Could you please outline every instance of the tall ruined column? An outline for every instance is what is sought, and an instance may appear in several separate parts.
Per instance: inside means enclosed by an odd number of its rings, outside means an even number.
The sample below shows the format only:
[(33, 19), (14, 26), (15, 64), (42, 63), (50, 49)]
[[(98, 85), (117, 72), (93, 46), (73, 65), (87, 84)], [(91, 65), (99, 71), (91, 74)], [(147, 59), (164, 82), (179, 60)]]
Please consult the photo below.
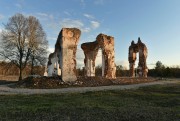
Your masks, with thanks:
[(136, 57), (136, 53), (138, 50), (138, 46), (133, 42), (135, 41), (132, 41), (130, 46), (129, 47), (128, 62), (129, 60), (129, 76), (131, 77), (135, 77), (135, 65)]
[(105, 55), (103, 53), (104, 51), (102, 49), (102, 77), (104, 77), (105, 65)]
[(95, 76), (95, 57), (97, 56), (93, 55), (96, 53), (94, 51), (87, 54), (86, 68), (86, 73), (87, 71), (86, 75), (90, 77), (91, 76)]
[(148, 52), (147, 48), (145, 44), (141, 42), (140, 38), (138, 38), (138, 43), (137, 43), (139, 50), (139, 62), (138, 66), (139, 70), (139, 76), (142, 77), (147, 77), (148, 70), (146, 62), (147, 57), (148, 53)]
[(83, 49), (85, 57), (84, 61), (85, 67), (85, 75), (89, 77), (95, 76), (95, 61), (98, 51), (98, 44), (95, 40), (94, 42), (90, 42), (84, 43), (81, 45), (82, 50)]
[(104, 34), (100, 34), (96, 37), (96, 41), (97, 41), (99, 46), (102, 50), (102, 51), (104, 62), (102, 66), (103, 66), (103, 70), (101, 70), (105, 72), (101, 74), (105, 75), (103, 76), (110, 79), (116, 78), (116, 72), (115, 57), (114, 52), (115, 54), (114, 49), (114, 37), (108, 36)]
[[(77, 44), (78, 44), (81, 32), (79, 29), (75, 28), (63, 28), (60, 32), (57, 40), (55, 46), (55, 50), (54, 54), (57, 55), (58, 59), (54, 57), (52, 57), (54, 61), (55, 58), (58, 62), (56, 65), (57, 71), (60, 71), (61, 68), (61, 72), (62, 80), (67, 82), (68, 81), (75, 81), (77, 80), (76, 69), (76, 56)], [(51, 66), (50, 66), (51, 68), (53, 67)], [(54, 65), (54, 62), (53, 63)]]
[(129, 66), (130, 70), (129, 73), (130, 77), (135, 77), (135, 67), (134, 69), (135, 63), (130, 63)]
[[(129, 59), (129, 75), (130, 77), (134, 77), (135, 76), (135, 73), (134, 73), (134, 66), (135, 64), (132, 61), (130, 62), (130, 59)], [(129, 57), (130, 58), (130, 57)]]

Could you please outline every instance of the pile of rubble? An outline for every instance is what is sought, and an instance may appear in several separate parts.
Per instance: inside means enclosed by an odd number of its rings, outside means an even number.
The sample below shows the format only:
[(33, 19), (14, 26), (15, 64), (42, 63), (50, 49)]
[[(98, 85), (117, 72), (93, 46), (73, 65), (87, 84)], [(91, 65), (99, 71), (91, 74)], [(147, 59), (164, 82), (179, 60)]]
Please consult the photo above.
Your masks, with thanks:
[(54, 77), (47, 77), (43, 76), (45, 77), (28, 77), (17, 83), (17, 87), (28, 88), (57, 88), (61, 85), (63, 85), (65, 88), (66, 86), (62, 80), (61, 77), (58, 76)]
[(58, 88), (75, 87), (87, 87), (102, 86), (117, 85), (134, 84), (149, 82), (156, 81), (159, 79), (151, 78), (123, 78), (109, 79), (101, 77), (78, 77), (76, 81), (70, 82), (64, 82), (60, 76), (52, 77), (47, 77), (43, 76), (45, 77), (28, 77), (17, 83), (17, 87), (28, 88), (45, 88), (43, 89), (47, 88), (50, 89), (54, 88)]

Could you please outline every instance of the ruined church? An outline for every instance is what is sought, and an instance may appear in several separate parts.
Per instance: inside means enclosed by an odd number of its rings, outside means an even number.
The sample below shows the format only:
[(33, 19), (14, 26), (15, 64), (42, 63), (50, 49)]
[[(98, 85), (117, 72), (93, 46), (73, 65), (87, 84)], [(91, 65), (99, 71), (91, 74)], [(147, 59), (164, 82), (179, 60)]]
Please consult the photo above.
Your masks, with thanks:
[[(61, 75), (63, 81), (67, 82), (70, 81), (75, 81), (77, 80), (76, 69), (76, 56), (77, 46), (81, 35), (81, 31), (79, 29), (75, 28), (63, 28), (60, 32), (55, 45), (55, 49), (54, 52), (49, 55), (47, 67), (47, 76), (50, 76)], [(102, 51), (102, 77), (104, 77), (110, 79), (115, 79), (116, 77), (116, 67), (115, 60), (114, 41), (114, 37), (106, 35), (101, 33), (97, 36), (95, 41), (81, 44), (81, 47), (83, 51), (85, 56), (84, 61), (85, 72), (85, 76), (90, 77), (96, 76), (95, 75), (95, 62), (98, 51), (100, 48)], [(136, 59), (136, 53), (139, 52), (139, 62), (138, 66), (139, 70), (139, 76), (142, 77), (147, 77), (147, 74), (148, 70), (146, 62), (147, 54), (147, 48), (144, 43), (141, 42), (140, 37), (137, 44), (135, 44), (132, 40), (131, 45), (129, 48), (129, 52), (130, 76), (134, 78), (135, 72), (134, 67)]]

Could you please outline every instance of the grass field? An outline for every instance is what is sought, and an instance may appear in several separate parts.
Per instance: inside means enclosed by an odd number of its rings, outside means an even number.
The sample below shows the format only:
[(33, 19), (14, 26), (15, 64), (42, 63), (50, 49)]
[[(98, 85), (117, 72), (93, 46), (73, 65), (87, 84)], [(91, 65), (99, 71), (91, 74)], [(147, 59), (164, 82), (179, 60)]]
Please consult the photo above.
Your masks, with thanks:
[(11, 120), (24, 121), (28, 120), (37, 121), (43, 120), (44, 121), (57, 121), (55, 120), (64, 121), (180, 121), (180, 83), (172, 85), (160, 85), (145, 87), (135, 90), (113, 91), (91, 92), (81, 94), (75, 93), (71, 94), (67, 94), (37, 95), (16, 95), (0, 96), (0, 120)]

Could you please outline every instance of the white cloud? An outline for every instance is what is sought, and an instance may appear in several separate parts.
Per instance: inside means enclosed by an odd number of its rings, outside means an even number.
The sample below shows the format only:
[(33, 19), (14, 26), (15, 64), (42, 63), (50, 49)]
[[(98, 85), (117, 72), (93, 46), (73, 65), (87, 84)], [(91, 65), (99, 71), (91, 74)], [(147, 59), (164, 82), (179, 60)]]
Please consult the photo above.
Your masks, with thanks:
[(84, 66), (84, 62), (78, 59), (76, 59), (76, 64), (77, 62), (76, 68), (83, 68)]
[(85, 7), (86, 3), (85, 5), (85, 0), (80, 0), (80, 3), (82, 7)]
[[(76, 54), (77, 67), (80, 68), (84, 67), (84, 57), (85, 59), (84, 53), (82, 49), (78, 48)], [(95, 66), (99, 66), (100, 65), (101, 67), (102, 63), (102, 52), (103, 51), (99, 50), (97, 55), (96, 58), (95, 62)]]
[(18, 8), (22, 8), (22, 5), (18, 3), (17, 3), (14, 5)]
[(4, 17), (1, 13), (0, 16), (0, 20), (4, 18)]
[(94, 16), (89, 14), (85, 14), (87, 13), (83, 14), (86, 18), (90, 19), (94, 19)]
[(13, 5), (16, 7), (20, 9), (22, 9), (25, 5), (25, 0), (16, 0), (17, 2)]
[(95, 66), (102, 66), (102, 50), (99, 50), (97, 55), (96, 58), (95, 62)]
[(84, 67), (84, 58), (85, 58), (83, 50), (79, 47), (78, 47), (76, 52), (76, 56), (77, 68), (81, 68)]
[(48, 19), (53, 20), (54, 18), (55, 17), (51, 14), (44, 13), (40, 12), (36, 13), (36, 16), (41, 20), (50, 20)]
[(78, 28), (83, 32), (90, 32), (91, 28), (87, 27), (84, 27), (84, 23), (80, 20), (66, 19), (62, 19), (64, 20), (60, 21), (60, 24), (63, 29), (63, 27), (66, 28)]
[(86, 32), (86, 33), (90, 32), (91, 29), (88, 27), (84, 28), (81, 29), (82, 32)]
[(50, 52), (48, 53), (53, 53), (55, 48), (49, 46), (48, 51)]
[(60, 21), (60, 23), (62, 27), (71, 28), (75, 27), (80, 28), (81, 28), (85, 25), (79, 20), (67, 19), (62, 19), (64, 20)]
[(50, 15), (49, 16), (50, 19), (54, 19), (54, 17), (52, 14)]
[(55, 31), (54, 34), (58, 34), (60, 29), (60, 23), (58, 22), (53, 22), (55, 21), (47, 23), (47, 27), (54, 31)]
[(95, 29), (99, 27), (100, 25), (100, 23), (96, 21), (91, 21), (91, 25), (93, 29)]
[(64, 10), (64, 14), (70, 16), (71, 14), (69, 12), (65, 11)]
[(2, 29), (0, 27), (0, 40), (2, 39), (1, 32), (2, 34)]
[(48, 17), (48, 14), (39, 12), (35, 14), (37, 14), (37, 15), (41, 16)]
[(117, 62), (116, 60), (116, 65), (122, 65), (125, 69), (129, 69), (129, 62), (126, 60), (122, 60), (120, 61), (119, 59)]
[(94, 3), (96, 5), (103, 5), (104, 4), (104, 0), (95, 0)]
[(81, 20), (77, 20), (69, 19), (70, 18), (66, 19), (68, 18), (64, 19), (61, 21), (60, 22), (61, 27), (70, 28), (74, 28), (72, 27), (78, 28), (83, 32), (90, 32), (92, 28), (95, 29), (97, 29), (100, 25), (100, 23), (96, 21), (90, 21), (91, 26), (89, 27), (85, 27), (83, 22)]
[(47, 37), (48, 41), (54, 40), (53, 41), (57, 40), (57, 38), (55, 37)]

